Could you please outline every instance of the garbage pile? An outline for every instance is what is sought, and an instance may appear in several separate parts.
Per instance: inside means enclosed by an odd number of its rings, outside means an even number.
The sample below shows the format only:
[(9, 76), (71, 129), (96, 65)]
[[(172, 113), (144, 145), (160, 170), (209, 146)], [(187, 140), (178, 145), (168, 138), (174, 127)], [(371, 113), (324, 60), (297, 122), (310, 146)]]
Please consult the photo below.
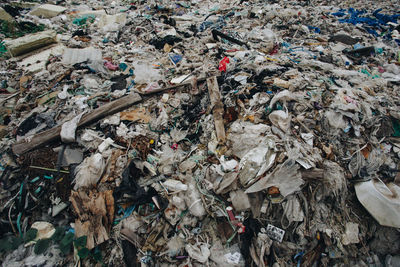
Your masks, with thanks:
[(13, 1), (0, 4), (1, 107), (0, 120), (1, 153), (0, 186), (0, 261), (5, 266), (395, 266), (400, 266), (400, 48), (400, 5), (398, 1), (142, 1), (117, 0), (95, 1), (67, 0), (63, 1)]

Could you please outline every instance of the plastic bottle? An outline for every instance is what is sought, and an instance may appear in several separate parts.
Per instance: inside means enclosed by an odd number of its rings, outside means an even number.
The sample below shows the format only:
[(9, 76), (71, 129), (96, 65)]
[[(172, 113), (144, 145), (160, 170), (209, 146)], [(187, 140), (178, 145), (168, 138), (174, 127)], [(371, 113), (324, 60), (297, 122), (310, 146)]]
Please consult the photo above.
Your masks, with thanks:
[(167, 188), (167, 189), (175, 191), (186, 191), (188, 188), (188, 186), (184, 184), (177, 180), (169, 179), (162, 184)]
[(189, 183), (188, 192), (187, 190), (186, 197), (186, 203), (189, 209), (189, 211), (193, 216), (200, 217), (204, 216), (206, 213), (206, 211), (203, 205), (201, 198), (200, 193), (197, 188), (195, 183), (191, 182), (193, 183)]

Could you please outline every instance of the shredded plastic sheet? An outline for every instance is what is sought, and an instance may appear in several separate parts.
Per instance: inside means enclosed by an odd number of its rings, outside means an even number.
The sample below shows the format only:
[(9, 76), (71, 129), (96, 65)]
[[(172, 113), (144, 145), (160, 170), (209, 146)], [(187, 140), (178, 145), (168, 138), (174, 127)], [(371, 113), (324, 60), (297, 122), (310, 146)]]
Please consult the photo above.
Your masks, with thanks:
[[(383, 33), (385, 38), (391, 39), (391, 35), (392, 29), (386, 29), (386, 27), (389, 22), (396, 23), (400, 15), (400, 14), (386, 15), (388, 14), (382, 14), (379, 12), (383, 9), (378, 9), (371, 13), (368, 13), (371, 16), (367, 16), (367, 11), (365, 10), (358, 10), (350, 7), (347, 11), (343, 9), (337, 12), (330, 13), (335, 16), (342, 17), (349, 16), (349, 18), (343, 18), (339, 19), (339, 22), (344, 23), (350, 23), (354, 25), (358, 24), (362, 24), (366, 31), (375, 36), (379, 36)], [(398, 43), (400, 46), (400, 40), (396, 40)]]
[(244, 192), (248, 193), (252, 193), (261, 191), (266, 189), (272, 186), (278, 187), (281, 194), (285, 197), (301, 189), (301, 187), (304, 183), (299, 172), (299, 167), (293, 159), (289, 159), (279, 166), (271, 173), (262, 178), (251, 186)]

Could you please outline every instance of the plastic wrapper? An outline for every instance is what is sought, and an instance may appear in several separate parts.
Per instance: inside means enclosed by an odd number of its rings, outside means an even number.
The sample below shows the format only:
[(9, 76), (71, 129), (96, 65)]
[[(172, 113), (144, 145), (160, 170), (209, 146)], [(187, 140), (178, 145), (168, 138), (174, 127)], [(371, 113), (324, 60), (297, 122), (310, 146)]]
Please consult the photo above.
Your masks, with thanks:
[(239, 178), (242, 184), (245, 185), (251, 184), (255, 179), (265, 173), (274, 164), (276, 155), (273, 151), (273, 147), (274, 145), (272, 141), (269, 146), (259, 146), (249, 151), (241, 160), (239, 166), (240, 171)]
[(105, 167), (105, 161), (103, 157), (100, 153), (96, 153), (89, 157), (85, 158), (85, 160), (76, 168), (75, 172), (74, 187), (74, 191), (82, 187), (88, 187), (97, 183), (101, 177), (104, 171)]
[(291, 119), (289, 115), (287, 109), (286, 112), (281, 110), (276, 110), (278, 111), (273, 111), (269, 116), (270, 121), (276, 126), (278, 126), (282, 131), (286, 132), (290, 127), (290, 121)]
[(66, 143), (74, 142), (75, 140), (75, 133), (78, 126), (78, 124), (82, 117), (84, 113), (82, 113), (78, 115), (71, 120), (67, 122), (65, 122), (62, 126), (60, 136), (61, 136), (61, 140)]
[(101, 50), (93, 48), (94, 47), (89, 47), (87, 48), (80, 49), (74, 48), (66, 48), (63, 55), (62, 62), (65, 64), (74, 65), (74, 64), (83, 62), (88, 61), (101, 61), (102, 59), (102, 54)]
[(355, 187), (357, 197), (361, 203), (368, 211), (381, 225), (394, 227), (399, 228), (400, 226), (400, 187), (394, 183), (390, 183), (386, 184), (380, 180), (373, 180), (357, 183)]
[(247, 189), (244, 193), (252, 193), (261, 191), (266, 189), (272, 186), (278, 187), (281, 194), (285, 197), (301, 189), (301, 185), (305, 182), (301, 179), (301, 175), (299, 171), (299, 166), (294, 163), (296, 162), (292, 159), (289, 159), (279, 166), (271, 173), (262, 178)]
[(100, 20), (98, 24), (98, 25), (102, 30), (104, 32), (118, 31), (119, 30), (126, 24), (127, 16), (125, 13), (118, 13), (120, 14), (112, 15), (105, 15), (101, 16)]

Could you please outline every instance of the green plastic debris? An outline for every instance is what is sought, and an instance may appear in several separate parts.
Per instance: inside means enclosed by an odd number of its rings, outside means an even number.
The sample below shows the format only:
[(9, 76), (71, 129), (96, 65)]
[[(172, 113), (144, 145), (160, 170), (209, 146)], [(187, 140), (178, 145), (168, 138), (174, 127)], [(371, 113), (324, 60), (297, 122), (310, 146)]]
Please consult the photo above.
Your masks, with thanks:
[(89, 19), (90, 19), (89, 22), (92, 23), (95, 21), (95, 16), (93, 15), (86, 15), (84, 16), (79, 18), (75, 18), (73, 21), (73, 24), (80, 26), (86, 25), (88, 20)]
[(68, 255), (70, 253), (71, 249), (71, 244), (67, 245), (65, 245), (59, 244), (59, 248), (63, 255)]
[(373, 75), (366, 70), (367, 69), (363, 69), (362, 68), (361, 73), (368, 75), (368, 77), (371, 77), (372, 79), (379, 78), (379, 75), (375, 74), (376, 75)]
[(97, 248), (96, 247), (92, 255), (95, 260), (100, 263), (102, 263), (102, 255), (101, 251)]
[(35, 254), (42, 254), (47, 250), (50, 245), (50, 239), (40, 239), (35, 245), (34, 250)]
[(82, 236), (80, 237), (75, 240), (74, 239), (74, 243), (75, 247), (79, 248), (83, 248), (86, 247), (87, 237), (88, 236)]
[(0, 252), (6, 251), (4, 252), (12, 251), (16, 249), (23, 243), (23, 239), (20, 237), (13, 236), (9, 236), (0, 240)]
[(10, 22), (2, 20), (0, 20), (0, 33), (5, 35), (5, 37), (10, 38), (22, 37), (26, 34), (39, 32), (44, 30), (45, 26), (42, 24), (37, 25), (31, 22), (26, 21), (15, 23), (17, 22)]
[(85, 247), (81, 249), (78, 251), (78, 254), (79, 258), (84, 259), (89, 255), (89, 249)]
[(68, 255), (70, 253), (74, 236), (74, 234), (72, 233), (67, 233), (62, 239), (59, 245), (59, 248), (61, 252), (65, 255)]
[(361, 73), (368, 75), (369, 77), (373, 76), (365, 69), (363, 69), (362, 68)]
[(24, 239), (25, 244), (26, 243), (29, 242), (35, 239), (37, 235), (38, 230), (34, 228), (29, 229), (25, 234)]
[(2, 41), (0, 43), (0, 57), (4, 57), (7, 53), (7, 49), (5, 45), (5, 43), (6, 42)]
[(56, 227), (55, 232), (52, 236), (51, 239), (52, 239), (57, 242), (59, 242), (63, 239), (65, 232), (65, 231), (64, 227)]
[(394, 131), (393, 136), (394, 137), (400, 137), (400, 121), (394, 118), (391, 118)]
[(64, 245), (71, 245), (73, 241), (74, 235), (73, 233), (67, 233), (63, 238), (61, 241), (61, 244)]
[(375, 52), (378, 54), (382, 54), (383, 52), (383, 48), (375, 48)]

